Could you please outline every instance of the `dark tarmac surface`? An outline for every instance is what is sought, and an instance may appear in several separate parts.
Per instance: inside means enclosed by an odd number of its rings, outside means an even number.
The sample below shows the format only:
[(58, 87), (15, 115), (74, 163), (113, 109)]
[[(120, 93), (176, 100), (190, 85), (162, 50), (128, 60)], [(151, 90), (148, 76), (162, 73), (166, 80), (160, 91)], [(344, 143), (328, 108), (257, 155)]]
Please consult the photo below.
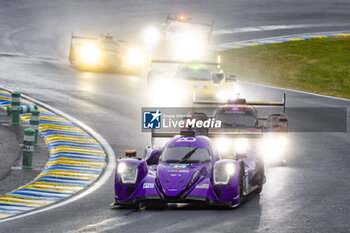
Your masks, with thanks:
[[(350, 20), (350, 2), (344, 0), (334, 1), (321, 0), (317, 1), (274, 1), (270, 0), (242, 1), (184, 1), (143, 1), (139, 0), (127, 1), (23, 1), (1, 1), (0, 2), (0, 54), (15, 53), (25, 54), (33, 58), (0, 57), (0, 84), (9, 88), (18, 90), (67, 113), (87, 124), (106, 138), (118, 156), (126, 149), (134, 148), (141, 152), (150, 142), (149, 135), (140, 132), (140, 108), (151, 104), (146, 97), (146, 81), (142, 78), (109, 74), (80, 72), (69, 66), (66, 59), (68, 52), (71, 31), (83, 33), (93, 33), (110, 32), (121, 39), (137, 38), (142, 28), (153, 23), (157, 25), (162, 22), (168, 13), (186, 12), (194, 18), (215, 20), (215, 30), (275, 25), (328, 24), (347, 24)], [(260, 196), (255, 196), (237, 210), (225, 210), (214, 208), (184, 205), (160, 210), (137, 211), (112, 208), (108, 205), (113, 202), (113, 176), (100, 189), (85, 197), (68, 205), (33, 215), (0, 224), (0, 232), (270, 232), (349, 232), (350, 195), (350, 178), (349, 167), (350, 133), (292, 133), (289, 138), (288, 167), (267, 167), (267, 182)], [(212, 39), (218, 43), (244, 39), (255, 39), (263, 37), (320, 31), (347, 30), (348, 26), (325, 26), (323, 27), (295, 28), (281, 30), (234, 33), (217, 36)], [(350, 107), (350, 102), (290, 91), (287, 91), (287, 107)], [(242, 96), (255, 100), (280, 100), (284, 91), (252, 84), (241, 84)], [(58, 58), (54, 61), (34, 58), (39, 56)]]

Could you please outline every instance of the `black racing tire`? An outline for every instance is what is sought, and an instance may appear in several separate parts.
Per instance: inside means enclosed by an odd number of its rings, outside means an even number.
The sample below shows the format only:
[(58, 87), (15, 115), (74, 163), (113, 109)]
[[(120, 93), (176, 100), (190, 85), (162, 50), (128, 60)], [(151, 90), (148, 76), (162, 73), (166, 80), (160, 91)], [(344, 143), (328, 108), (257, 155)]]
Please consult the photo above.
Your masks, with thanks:
[(229, 204), (228, 207), (229, 209), (233, 209), (237, 208), (243, 204), (245, 200), (243, 193), (243, 179), (244, 169), (244, 165), (242, 162), (240, 170), (239, 183), (239, 198), (240, 202), (239, 205), (235, 205)]
[(257, 194), (260, 194), (262, 191), (264, 183), (265, 178), (265, 174), (264, 169), (265, 168), (260, 169), (259, 174), (259, 188), (257, 190)]
[(239, 182), (240, 192), (239, 190), (240, 194), (239, 192), (240, 196), (239, 198), (240, 200), (240, 204), (241, 206), (244, 202), (244, 197), (243, 192), (244, 186), (243, 188), (244, 171), (245, 173), (244, 168), (245, 170), (244, 165), (242, 162), (240, 172)]

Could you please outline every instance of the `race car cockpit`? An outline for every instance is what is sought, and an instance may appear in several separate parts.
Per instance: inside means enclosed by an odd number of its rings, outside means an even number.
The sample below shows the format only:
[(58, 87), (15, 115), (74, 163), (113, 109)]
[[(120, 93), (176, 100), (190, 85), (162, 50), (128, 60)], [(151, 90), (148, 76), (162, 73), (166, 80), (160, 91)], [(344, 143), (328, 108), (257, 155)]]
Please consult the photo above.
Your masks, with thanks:
[(220, 120), (221, 121), (223, 126), (225, 127), (244, 128), (252, 128), (258, 126), (258, 121), (257, 112), (255, 108), (251, 106), (239, 106), (239, 105), (232, 108), (233, 107), (225, 108), (218, 108), (214, 117), (216, 120)]
[(117, 41), (113, 39), (113, 35), (112, 37), (109, 33), (105, 34), (107, 35), (101, 34), (99, 39), (98, 40), (99, 45), (101, 49), (106, 51), (107, 52), (115, 52), (117, 53), (122, 51), (122, 47)]

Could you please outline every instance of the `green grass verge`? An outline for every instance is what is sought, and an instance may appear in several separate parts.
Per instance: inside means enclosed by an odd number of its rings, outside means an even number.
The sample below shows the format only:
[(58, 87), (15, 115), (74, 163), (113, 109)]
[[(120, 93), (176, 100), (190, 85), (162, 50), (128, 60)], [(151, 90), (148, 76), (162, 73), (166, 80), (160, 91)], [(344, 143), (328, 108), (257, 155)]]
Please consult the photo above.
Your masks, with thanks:
[(276, 44), (255, 46), (220, 52), (222, 59), (222, 67), (225, 72), (237, 74), (238, 78), (242, 81), (247, 81), (293, 89), (346, 98), (350, 98), (350, 37), (339, 37), (337, 38), (327, 38), (288, 42)]

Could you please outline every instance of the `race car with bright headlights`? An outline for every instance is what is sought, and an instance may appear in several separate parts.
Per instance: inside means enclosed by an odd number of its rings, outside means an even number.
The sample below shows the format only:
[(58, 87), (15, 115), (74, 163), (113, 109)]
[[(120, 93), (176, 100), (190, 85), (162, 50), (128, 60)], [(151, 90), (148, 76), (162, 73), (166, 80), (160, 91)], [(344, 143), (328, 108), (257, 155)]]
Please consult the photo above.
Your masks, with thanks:
[(119, 40), (114, 40), (110, 34), (101, 34), (100, 37), (95, 37), (77, 36), (72, 34), (69, 56), (69, 60), (71, 64), (76, 66), (79, 70), (86, 71), (104, 71), (108, 72), (125, 71), (136, 73), (140, 72), (143, 68), (149, 64), (149, 55), (143, 48), (126, 46), (127, 42)]
[[(148, 77), (149, 87), (152, 93), (159, 95), (158, 98), (169, 99), (174, 98), (179, 99), (178, 93), (182, 93), (182, 97), (187, 96), (187, 101), (226, 101), (230, 99), (236, 99), (239, 94), (239, 81), (234, 74), (227, 75), (221, 70), (212, 73), (208, 67), (208, 65), (217, 65), (220, 63), (210, 63), (208, 62), (190, 63), (185, 62), (181, 64), (178, 64), (175, 73), (167, 70), (163, 72), (154, 69), (149, 72)], [(178, 61), (152, 60), (152, 65), (156, 63), (170, 63), (177, 64)]]
[[(201, 59), (206, 53), (211, 37), (214, 23), (206, 23), (194, 21), (189, 17), (182, 15), (175, 17), (168, 15), (165, 22), (161, 24), (160, 29), (154, 27), (150, 27), (145, 30), (143, 36), (143, 41), (149, 48), (160, 47), (157, 51), (152, 51), (157, 55), (152, 57), (158, 57), (160, 51), (161, 57), (171, 55), (171, 58), (180, 59)], [(166, 54), (161, 52), (166, 50)]]
[[(243, 153), (237, 153), (233, 150), (226, 154), (226, 159), (223, 159), (220, 153), (216, 150), (210, 137), (198, 135), (195, 131), (183, 131), (180, 136), (175, 133), (152, 132), (152, 139), (173, 137), (161, 148), (147, 147), (143, 159), (135, 159), (136, 152), (126, 151), (127, 158), (117, 160), (117, 167), (115, 175), (115, 205), (136, 205), (140, 203), (205, 203), (211, 205), (221, 205), (233, 208), (242, 204), (246, 196), (254, 191), (260, 193), (266, 180), (264, 172), (264, 163), (254, 149)], [(226, 133), (225, 137), (229, 137)]]
[[(236, 133), (238, 137), (240, 134), (241, 136), (239, 143), (242, 150), (250, 148), (250, 145), (258, 143), (260, 152), (264, 157), (266, 162), (271, 165), (286, 165), (287, 139), (288, 121), (288, 117), (285, 111), (285, 100), (286, 96), (284, 94), (284, 98), (282, 102), (271, 102), (247, 101), (244, 99), (229, 100), (227, 104), (218, 107), (213, 117), (216, 120), (221, 122), (222, 126), (221, 128), (209, 128), (209, 133), (213, 134), (217, 133), (221, 134), (225, 132)], [(283, 109), (282, 113), (275, 113), (271, 114), (267, 117), (259, 117), (258, 114), (257, 106), (267, 107), (271, 107), (275, 106), (284, 108)], [(263, 137), (256, 139), (245, 139), (244, 137), (247, 133), (254, 134), (262, 134)], [(196, 103), (208, 104), (215, 102), (197, 101)], [(229, 148), (222, 146), (220, 148), (223, 152)], [(223, 145), (227, 144), (224, 139), (223, 143), (219, 140), (219, 144)], [(273, 109), (269, 108), (267, 109), (260, 109), (258, 110), (272, 111)], [(236, 143), (233, 140), (232, 143)]]

